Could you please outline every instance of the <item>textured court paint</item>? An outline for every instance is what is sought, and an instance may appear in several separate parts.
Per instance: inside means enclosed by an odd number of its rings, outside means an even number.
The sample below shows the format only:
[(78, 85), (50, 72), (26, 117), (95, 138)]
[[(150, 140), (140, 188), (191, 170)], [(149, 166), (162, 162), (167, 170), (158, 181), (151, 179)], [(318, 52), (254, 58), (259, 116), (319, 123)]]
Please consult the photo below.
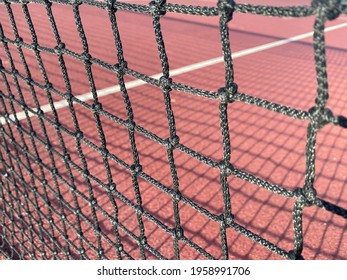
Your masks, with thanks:
[[(291, 121), (273, 113), (238, 102), (231, 106), (230, 115), (231, 137), (233, 141), (233, 163), (237, 166), (246, 166), (247, 171), (281, 186), (292, 188), (302, 185), (303, 171), (305, 167), (303, 156), (306, 129), (304, 121)], [(309, 38), (296, 43), (290, 44), (251, 56), (247, 56), (236, 62), (238, 82), (246, 92), (251, 92), (262, 98), (308, 110), (312, 104), (316, 87), (313, 63), (305, 63), (312, 54)], [(284, 208), (285, 201), (260, 190), (255, 186), (231, 179), (230, 186), (233, 193), (233, 207), (236, 217), (246, 226), (258, 233), (266, 233), (270, 240), (284, 248), (292, 248), (291, 205), (289, 200)], [(192, 95), (173, 91), (172, 98), (180, 136), (182, 141), (202, 154), (219, 159), (215, 151), (221, 151), (219, 120), (215, 101), (203, 100)], [(336, 134), (329, 130), (334, 126), (328, 126), (322, 130), (324, 142), (324, 151), (319, 150), (321, 166), (326, 179), (320, 183), (319, 195), (332, 201), (338, 201), (343, 207), (347, 208), (345, 197), (338, 189), (344, 190), (346, 169), (343, 160), (347, 155), (338, 148), (345, 149), (343, 142), (337, 139), (347, 139), (347, 130), (336, 129)], [(305, 234), (308, 246), (305, 255), (309, 258), (347, 258), (347, 244), (344, 240), (345, 221), (340, 220), (338, 224), (328, 216), (316, 215), (316, 209), (311, 207), (306, 210), (312, 213), (305, 222), (306, 227)], [(211, 169), (203, 169), (202, 165), (190, 161), (188, 156), (180, 159), (182, 153), (178, 152), (174, 160), (181, 166), (180, 179), (183, 195), (213, 211), (221, 211), (222, 203), (218, 197), (218, 178), (210, 176)], [(343, 77), (347, 76), (342, 47), (345, 28), (326, 34), (329, 45), (329, 84), (332, 100), (331, 107), (343, 110), (342, 114), (346, 115), (343, 90)], [(166, 127), (161, 128), (156, 108), (164, 109), (162, 100), (152, 86), (143, 86), (136, 88), (142, 94), (132, 94), (132, 105), (140, 104), (135, 110), (137, 119), (136, 123), (152, 131), (167, 132)], [(200, 218), (194, 219), (199, 212), (190, 209), (181, 214), (186, 216), (182, 223), (186, 229), (187, 236), (199, 244), (205, 245), (207, 238), (208, 245), (203, 248), (219, 256), (220, 246), (213, 246), (219, 238), (219, 231), (213, 229), (213, 222), (207, 222)], [(171, 176), (170, 170), (162, 170), (169, 165), (161, 160), (166, 157), (166, 148), (153, 159), (154, 151), (160, 150), (158, 145), (139, 137), (136, 142), (143, 151), (140, 156), (142, 165), (152, 169), (148, 172), (167, 186), (173, 184), (165, 178)], [(264, 34), (282, 36), (271, 40), (278, 40), (311, 31), (305, 29), (308, 25), (287, 20), (285, 29), (271, 19), (262, 21), (267, 25), (262, 27), (261, 17), (255, 17), (251, 20), (246, 16), (242, 19), (249, 23), (244, 30), (257, 30), (251, 27), (258, 25), (258, 31), (265, 27)], [(206, 68), (174, 78), (185, 84), (196, 82), (196, 87), (217, 89), (214, 86), (224, 84), (223, 68), (221, 63), (210, 68)], [(230, 230), (232, 257), (257, 259), (272, 258), (260, 245), (255, 246), (251, 240)], [(163, 221), (172, 214), (171, 198), (156, 189), (148, 191), (145, 185), (142, 192), (145, 205)], [(124, 145), (118, 145), (118, 140), (126, 140), (127, 130), (121, 129), (111, 120), (104, 118), (102, 124), (109, 140), (110, 150), (115, 155), (129, 152)], [(235, 52), (255, 46), (271, 42), (268, 36), (257, 43), (258, 36), (233, 38)], [(151, 236), (154, 245), (164, 253), (172, 247), (170, 240), (165, 243), (162, 231), (154, 225), (149, 229), (159, 233)], [(119, 108), (123, 109), (119, 93), (106, 96), (102, 101), (112, 112), (123, 113)], [(92, 114), (80, 120), (81, 130), (87, 135), (90, 130), (90, 139), (97, 140), (97, 135)], [(88, 159), (90, 169), (97, 175), (103, 168), (99, 158), (93, 151)], [(119, 176), (121, 169), (115, 168), (120, 193), (129, 194), (132, 184), (130, 177), (123, 185)], [(202, 50), (197, 57), (192, 57), (186, 65), (219, 56), (219, 52), (209, 56), (209, 52)], [(175, 69), (184, 66), (184, 61), (175, 55), (176, 48), (172, 48), (171, 62)], [(63, 125), (70, 120), (67, 107), (58, 112)], [(185, 246), (182, 250), (184, 258), (191, 259), (195, 256), (193, 250), (187, 251)], [(101, 195), (99, 205), (110, 205), (106, 196)], [(143, 64), (146, 70), (156, 68), (145, 65), (153, 60), (151, 55)], [(114, 83), (110, 79), (97, 88), (105, 88)], [(47, 125), (52, 139), (56, 133), (53, 126)], [(136, 213), (129, 207), (119, 212), (125, 214)], [(89, 92), (87, 83), (82, 90), (75, 90), (76, 93)], [(72, 137), (67, 137), (67, 147), (75, 141)], [(175, 42), (182, 40), (176, 35), (171, 47), (176, 47)], [(261, 67), (265, 75), (255, 75)], [(83, 230), (90, 233), (92, 228), (85, 226)], [(84, 106), (75, 106), (78, 111), (82, 111)], [(322, 190), (322, 186), (329, 191), (329, 196)], [(329, 172), (325, 162), (331, 163)], [(132, 225), (127, 221), (127, 226), (133, 231)], [(211, 77), (204, 79), (207, 71)], [(311, 23), (312, 17), (304, 20)], [(88, 18), (84, 21), (97, 22)], [(119, 146), (114, 149), (113, 141)], [(159, 72), (153, 69), (149, 74)], [(336, 177), (336, 169), (341, 175)], [(86, 153), (92, 151), (86, 147)], [(240, 29), (244, 28), (241, 20)], [(170, 206), (160, 207), (166, 203)], [(326, 137), (331, 140), (327, 144)], [(158, 173), (150, 172), (158, 169)], [(330, 154), (335, 149), (335, 155)], [(128, 60), (133, 56), (127, 55)], [(66, 200), (72, 199), (67, 195)], [(103, 182), (107, 178), (102, 176)], [(192, 39), (186, 42), (187, 46)], [(209, 133), (203, 133), (209, 129)]]
[[(313, 32), (309, 32), (303, 34), (265, 44), (244, 50), (236, 52), (232, 54), (233, 59), (260, 52), (266, 50), (281, 46), (286, 44), (304, 39), (313, 36)], [(186, 66), (175, 69), (170, 71), (170, 77), (179, 75), (190, 72), (210, 66), (223, 62), (224, 60), (223, 56), (203, 61)], [(115, 93), (120, 91), (120, 87), (121, 86), (117, 85), (101, 89), (97, 91), (98, 97), (106, 96), (110, 94)], [(136, 80), (125, 83), (127, 89), (135, 88), (148, 83), (138, 79)], [(75, 96), (78, 100), (85, 101), (92, 100), (94, 95), (90, 92)], [(56, 110), (67, 107), (68, 103), (65, 99), (60, 101), (54, 102), (54, 106)], [(332, 26), (325, 29), (325, 32), (330, 32), (342, 28), (347, 27), (347, 23), (343, 23), (338, 25)], [(41, 106), (41, 110), (46, 113), (52, 111), (50, 104), (45, 105)], [(16, 114), (18, 121), (25, 119), (25, 112), (23, 111)], [(151, 76), (149, 76), (155, 79), (159, 79), (162, 75), (162, 73), (158, 73)], [(4, 117), (1, 117), (0, 120), (1, 124), (6, 124), (6, 121)], [(14, 121), (14, 116), (12, 113), (9, 117)], [(29, 113), (29, 116), (31, 117), (35, 114)], [(36, 110), (33, 107), (32, 110)]]

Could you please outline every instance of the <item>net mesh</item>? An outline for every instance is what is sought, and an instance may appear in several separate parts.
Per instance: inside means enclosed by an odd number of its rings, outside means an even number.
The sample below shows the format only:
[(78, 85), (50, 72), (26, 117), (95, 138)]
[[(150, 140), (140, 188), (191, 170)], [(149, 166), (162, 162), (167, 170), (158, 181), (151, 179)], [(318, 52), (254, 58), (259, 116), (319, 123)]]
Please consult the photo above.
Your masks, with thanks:
[[(0, 91), (1, 115), (0, 172), (0, 252), (6, 257), (12, 259), (105, 259), (110, 258), (106, 252), (113, 250), (117, 259), (150, 258), (167, 259), (162, 253), (148, 242), (148, 233), (144, 220), (163, 230), (172, 238), (173, 258), (180, 259), (181, 244), (188, 246), (203, 257), (210, 259), (216, 258), (186, 235), (181, 221), (180, 204), (185, 204), (209, 219), (219, 224), (221, 258), (227, 259), (229, 255), (227, 229), (235, 231), (284, 258), (301, 260), (304, 246), (303, 233), (303, 209), (314, 205), (347, 219), (347, 210), (317, 197), (315, 187), (316, 142), (317, 134), (323, 126), (330, 124), (347, 128), (347, 118), (333, 114), (326, 106), (328, 99), (328, 85), (325, 49), (325, 23), (347, 12), (347, 8), (338, 0), (313, 0), (311, 6), (278, 7), (235, 3), (230, 0), (220, 0), (215, 7), (207, 7), (167, 3), (163, 0), (156, 0), (144, 5), (109, 0), (104, 2), (89, 0), (24, 0), (20, 1), (0, 0), (6, 11), (15, 39), (7, 37), (0, 22), (0, 41), (6, 57), (0, 57), (0, 74), (6, 91)], [(307, 111), (278, 104), (240, 92), (234, 80), (234, 70), (229, 38), (228, 24), (233, 18), (233, 13), (243, 13), (277, 17), (302, 17), (315, 16), (313, 35), (317, 83), (317, 94), (314, 106)], [(235, 167), (231, 161), (230, 138), (228, 120), (228, 106), (235, 101), (251, 104), (295, 119), (308, 121), (306, 145), (306, 165), (304, 186), (293, 190), (289, 190)], [(217, 91), (208, 91), (176, 82), (170, 75), (170, 69), (160, 21), (167, 13), (219, 17), (219, 30), (225, 68), (225, 85)], [(293, 250), (287, 251), (236, 222), (232, 209), (232, 202), (228, 180), (228, 176), (234, 176), (258, 186), (279, 196), (295, 199), (292, 215), (294, 238)], [(218, 162), (182, 144), (177, 133), (170, 94), (172, 90), (198, 96), (202, 99), (212, 99), (219, 100), (220, 129), (223, 141), (223, 158)], [(137, 72), (129, 67), (123, 52), (122, 42), (117, 22), (117, 12), (122, 10), (151, 15), (162, 71), (161, 77), (156, 78)], [(175, 161), (175, 152), (183, 153), (218, 171), (223, 199), (223, 213), (216, 215), (180, 192), (180, 182)], [(163, 95), (170, 136), (165, 139), (135, 123), (133, 109), (125, 81), (127, 77), (136, 78), (161, 90)], [(117, 50), (118, 63), (114, 65), (96, 58), (91, 55), (80, 13), (81, 7), (86, 5), (107, 11), (113, 35), (113, 40)], [(135, 136), (136, 132), (165, 148), (173, 185), (168, 186), (150, 176), (142, 168)], [(99, 98), (92, 71), (93, 64), (101, 67), (117, 77), (126, 112), (124, 119), (105, 110)], [(143, 207), (142, 196), (139, 180), (144, 180), (171, 198), (175, 224), (171, 227)], [(61, 38), (52, 10), (54, 5), (68, 5), (72, 10), (83, 52), (77, 53), (67, 48)], [(132, 155), (132, 164), (128, 164), (108, 149), (102, 117), (127, 129)], [(67, 56), (83, 63), (91, 91), (92, 103), (74, 96), (66, 63)], [(56, 47), (52, 48), (40, 45), (29, 8), (31, 4), (43, 6), (53, 33)], [(81, 106), (93, 114), (99, 140), (97, 145), (84, 136), (75, 106)], [(53, 86), (47, 74), (43, 58), (44, 54), (55, 55), (59, 62), (59, 71), (64, 81), (64, 91)], [(135, 200), (130, 200), (117, 186), (117, 176), (112, 173), (110, 165), (115, 163), (130, 174)], [(106, 179), (102, 180), (92, 173), (86, 156), (85, 145), (102, 157), (101, 167), (106, 173)], [(14, 4), (22, 9), (31, 36), (28, 40), (21, 38), (13, 12)], [(119, 219), (119, 201), (128, 206), (136, 215), (136, 232)], [(35, 79), (23, 50), (33, 51), (42, 78)], [(68, 107), (72, 122), (70, 128), (60, 122), (59, 107), (62, 103)], [(100, 188), (109, 199), (108, 210), (98, 201)], [(34, 104), (27, 104), (22, 88), (24, 83), (28, 87)], [(129, 242), (139, 249), (139, 256), (132, 255), (124, 244)], [(16, 51), (25, 74), (21, 74), (14, 61), (13, 50)], [(50, 103), (45, 107), (41, 107), (38, 91), (42, 91)], [(50, 135), (53, 128), (58, 137), (58, 142), (53, 144)], [(103, 225), (105, 219), (113, 225), (107, 230)], [(94, 234), (84, 232), (84, 224), (93, 230)], [(48, 158), (42, 158), (42, 150), (46, 151)], [(63, 194), (69, 192), (69, 199)], [(74, 144), (72, 148), (66, 142)]]

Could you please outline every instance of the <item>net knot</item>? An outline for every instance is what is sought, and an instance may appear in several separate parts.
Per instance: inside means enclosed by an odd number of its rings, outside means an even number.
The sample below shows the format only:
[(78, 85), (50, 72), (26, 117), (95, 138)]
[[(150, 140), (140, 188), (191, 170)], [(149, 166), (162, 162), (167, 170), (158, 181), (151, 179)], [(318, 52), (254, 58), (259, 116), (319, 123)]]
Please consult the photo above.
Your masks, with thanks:
[(11, 75), (14, 77), (18, 75), (19, 73), (17, 69), (13, 69)]
[(144, 211), (142, 207), (140, 206), (135, 206), (135, 210), (138, 215), (143, 215)]
[(85, 64), (91, 64), (91, 59), (92, 57), (89, 53), (85, 52), (81, 54), (81, 59), (83, 60)]
[[(57, 168), (53, 168), (51, 171), (52, 174), (54, 175), (58, 175), (59, 173)], [(51, 147), (51, 146), (50, 145), (50, 147)]]
[(44, 91), (49, 91), (53, 89), (53, 87), (52, 83), (48, 82), (47, 82), (44, 89), (46, 90)]
[(227, 91), (225, 87), (218, 89), (218, 95), (220, 99), (221, 103), (228, 103), (229, 97), (228, 91)]
[(306, 206), (312, 206), (314, 201), (316, 198), (316, 190), (312, 188), (308, 189), (298, 188), (294, 190), (294, 194), (296, 198)]
[(21, 109), (24, 111), (26, 111), (28, 108), (29, 107), (25, 104), (20, 104)]
[(173, 229), (174, 236), (176, 239), (180, 239), (184, 237), (184, 231), (182, 227), (178, 227)]
[[(25, 146), (22, 148), (22, 152), (26, 154), (28, 151), (29, 150), (27, 146)], [(36, 162), (36, 161), (40, 159), (38, 158), (37, 157), (34, 161)]]
[(56, 122), (52, 125), (57, 129), (60, 129), (62, 126), (60, 122)]
[(84, 2), (81, 0), (73, 0), (72, 3), (72, 5), (76, 7), (82, 4)]
[(328, 20), (333, 20), (340, 16), (341, 10), (341, 0), (313, 0), (312, 3), (312, 7), (322, 11), (324, 15)]
[(82, 171), (82, 177), (87, 178), (90, 176), (90, 173), (88, 169), (86, 169)]
[(65, 49), (65, 43), (61, 42), (56, 46), (61, 49)]
[(218, 95), (221, 101), (221, 103), (228, 103), (234, 101), (234, 94), (238, 92), (238, 86), (236, 83), (232, 83), (232, 85), (231, 86), (227, 88), (228, 87), (223, 87), (218, 90)]
[(114, 65), (114, 68), (117, 73), (120, 74), (124, 75), (125, 74), (125, 70), (127, 67), (127, 61), (123, 61), (121, 62), (120, 62)]
[(141, 172), (142, 170), (142, 166), (139, 164), (135, 165), (135, 164), (131, 166), (131, 171), (135, 174), (137, 174)]
[(95, 205), (97, 204), (97, 200), (94, 198), (93, 197), (90, 201), (90, 204), (94, 206)]
[(40, 108), (36, 110), (38, 111), (36, 112), (39, 117), (42, 117), (44, 115), (44, 111)]
[(168, 77), (162, 76), (161, 78), (160, 76), (159, 82), (159, 86), (160, 86), (162, 90), (166, 91), (170, 91), (172, 90), (171, 86), (172, 82), (172, 79)]
[(31, 46), (31, 50), (33, 50), (35, 52), (39, 53), (40, 52), (39, 47), (40, 46), (36, 43), (32, 43)]
[(335, 119), (331, 110), (327, 108), (321, 108), (316, 106), (311, 108), (310, 108), (308, 112), (309, 112), (313, 125), (314, 125), (318, 128), (322, 128), (324, 126), (329, 123), (333, 123), (335, 120)]
[(176, 148), (179, 143), (180, 139), (179, 136), (175, 135), (175, 136), (171, 138), (167, 138), (166, 141), (166, 145), (167, 147)]
[(107, 0), (107, 7), (110, 11), (115, 12), (117, 11), (117, 8), (115, 6), (116, 0)]
[(111, 219), (111, 223), (114, 227), (115, 226), (119, 224), (118, 218), (117, 217), (113, 217), (112, 221)]
[(291, 260), (304, 260), (303, 256), (295, 251), (296, 250), (290, 250), (288, 253), (288, 258)]
[(141, 237), (139, 240), (139, 244), (142, 245), (147, 245), (147, 238), (145, 237)]
[(219, 161), (219, 167), (221, 174), (228, 174), (229, 170), (234, 170), (234, 169), (233, 165), (229, 162), (225, 162), (223, 159), (220, 163)]
[(69, 103), (72, 102), (73, 98), (73, 94), (72, 96), (71, 92), (66, 92), (68, 93), (64, 94), (64, 97)]
[(104, 157), (107, 157), (109, 154), (109, 150), (106, 148), (102, 148), (100, 152)]
[(181, 200), (182, 196), (180, 192), (178, 191), (177, 191), (172, 194), (172, 198), (177, 202)]
[(121, 244), (119, 244), (118, 247), (119, 252), (123, 252), (124, 250), (123, 245)]
[(51, 7), (53, 3), (48, 0), (44, 0), (45, 5), (49, 8)]
[(83, 132), (81, 131), (77, 131), (75, 134), (75, 136), (77, 140), (81, 140), (83, 137)]
[(226, 17), (226, 21), (228, 22), (232, 20), (234, 9), (235, 11), (235, 6), (236, 4), (234, 0), (218, 0), (217, 6), (219, 11), (219, 15), (221, 16), (225, 16)]
[(126, 127), (131, 131), (134, 131), (136, 126), (136, 123), (133, 121), (129, 121), (126, 123)]
[(24, 78), (24, 80), (28, 86), (31, 86), (32, 85), (34, 81), (33, 80), (29, 75), (28, 77)]
[(225, 224), (227, 227), (231, 227), (234, 221), (234, 216), (232, 215), (228, 215), (230, 216), (225, 217), (224, 222), (225, 220)]
[(100, 112), (102, 109), (102, 103), (98, 102), (94, 103), (92, 105), (92, 110), (95, 112)]
[(19, 46), (23, 43), (23, 39), (21, 37), (17, 37), (15, 40), (14, 44), (17, 46)]
[(222, 213), (219, 217), (219, 222), (223, 224), (227, 227), (231, 227), (234, 222), (234, 215), (232, 214), (227, 215), (223, 214)]
[(98, 252), (98, 257), (101, 258), (104, 256), (104, 250), (103, 249), (99, 249)]
[(65, 44), (61, 42), (54, 48), (55, 53), (59, 55), (62, 54), (62, 53), (65, 48)]
[(154, 0), (149, 3), (149, 8), (152, 15), (161, 16), (166, 14), (166, 10), (165, 6), (166, 4), (166, 0)]
[(112, 192), (116, 190), (116, 185), (114, 182), (108, 185), (108, 189), (111, 193)]

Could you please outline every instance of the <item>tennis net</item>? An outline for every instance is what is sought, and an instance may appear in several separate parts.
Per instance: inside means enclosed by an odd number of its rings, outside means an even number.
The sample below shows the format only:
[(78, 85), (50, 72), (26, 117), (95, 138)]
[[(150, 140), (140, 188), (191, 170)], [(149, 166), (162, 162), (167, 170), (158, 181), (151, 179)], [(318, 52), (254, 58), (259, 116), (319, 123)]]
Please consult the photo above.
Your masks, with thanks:
[[(6, 90), (0, 92), (1, 127), (0, 162), (0, 252), (6, 257), (12, 259), (108, 259), (110, 250), (114, 251), (114, 257), (120, 259), (148, 258), (167, 259), (165, 255), (152, 245), (149, 239), (144, 220), (167, 233), (172, 238), (173, 258), (181, 259), (181, 244), (188, 246), (203, 257), (210, 259), (216, 258), (185, 234), (185, 229), (181, 222), (180, 204), (186, 204), (202, 215), (219, 224), (221, 258), (229, 259), (229, 252), (227, 230), (231, 229), (284, 258), (301, 260), (304, 247), (303, 228), (303, 210), (311, 205), (321, 208), (347, 219), (347, 210), (319, 198), (314, 186), (316, 173), (316, 139), (320, 129), (329, 124), (347, 128), (347, 118), (333, 114), (326, 106), (328, 99), (328, 80), (327, 75), (324, 31), (326, 22), (347, 13), (347, 7), (337, 0), (313, 0), (311, 6), (278, 7), (235, 3), (231, 0), (221, 0), (213, 7), (176, 4), (168, 3), (164, 0), (155, 0), (146, 5), (114, 1), (72, 0), (0, 0), (7, 14), (15, 39), (8, 38), (0, 24), (0, 40), (5, 56), (0, 59), (1, 82)], [(242, 13), (276, 17), (304, 17), (315, 16), (313, 35), (317, 83), (317, 94), (314, 106), (307, 111), (278, 104), (240, 92), (234, 78), (234, 69), (229, 37), (228, 23), (233, 21), (233, 13)], [(306, 165), (304, 186), (291, 191), (236, 167), (231, 160), (231, 149), (228, 116), (229, 105), (234, 102), (244, 102), (298, 120), (308, 121), (306, 145)], [(225, 85), (217, 91), (209, 91), (176, 82), (170, 75), (170, 69), (161, 26), (161, 19), (171, 13), (219, 18), (219, 30), (225, 68)], [(295, 200), (292, 216), (294, 235), (293, 250), (285, 250), (236, 222), (232, 207), (232, 202), (228, 180), (230, 176), (249, 182), (277, 195)], [(176, 130), (175, 116), (170, 95), (172, 90), (209, 99), (219, 100), (219, 113), (220, 127), (223, 143), (223, 159), (217, 161), (182, 144)], [(162, 69), (161, 77), (152, 77), (131, 69), (124, 54), (117, 18), (117, 11), (127, 11), (151, 16)], [(175, 155), (178, 151), (185, 154), (218, 171), (223, 199), (223, 211), (219, 216), (181, 193)], [(162, 90), (169, 131), (169, 138), (163, 138), (135, 123), (133, 108), (125, 80), (128, 76)], [(114, 41), (118, 63), (114, 65), (91, 56), (87, 37), (81, 18), (82, 6), (91, 6), (97, 10), (107, 10)], [(136, 133), (165, 148), (173, 185), (168, 186), (143, 171), (137, 146)], [(113, 73), (117, 78), (126, 111), (125, 119), (105, 110), (97, 91), (93, 75), (93, 64)], [(140, 180), (146, 181), (171, 199), (175, 224), (171, 227), (143, 206)], [(52, 10), (55, 5), (66, 5), (71, 8), (83, 51), (78, 53), (68, 49), (62, 40)], [(128, 134), (132, 159), (132, 164), (126, 162), (108, 148), (102, 118), (126, 128)], [(66, 61), (67, 56), (83, 63), (91, 90), (92, 102), (88, 102), (75, 95), (72, 89)], [(30, 12), (29, 5), (41, 5), (46, 11), (41, 16), (48, 17), (56, 46), (52, 48), (40, 45), (32, 17), (38, 16)], [(98, 145), (89, 140), (81, 128), (75, 106), (81, 106), (93, 115), (99, 139)], [(64, 79), (64, 92), (54, 86), (47, 75), (43, 55), (55, 55), (59, 62), (59, 74)], [(113, 162), (130, 174), (134, 196), (133, 200), (117, 187), (118, 177), (110, 169)], [(85, 150), (86, 145), (102, 159), (100, 165), (106, 175), (104, 180), (95, 176), (91, 169)], [(29, 40), (21, 38), (12, 9), (16, 5), (22, 9), (30, 36)], [(127, 206), (136, 216), (136, 232), (130, 229), (120, 218), (119, 201)], [(36, 80), (24, 55), (26, 49), (33, 52), (42, 77)], [(67, 107), (72, 121), (70, 127), (61, 124), (63, 116), (58, 112), (62, 103)], [(22, 90), (23, 84), (28, 88), (34, 105), (28, 104)], [(41, 106), (38, 90), (43, 92), (50, 103), (45, 107)], [(138, 256), (132, 255), (125, 243), (131, 243), (140, 250)], [(108, 200), (108, 210), (100, 202), (98, 189)], [(24, 74), (16, 66), (13, 50), (17, 52)], [(56, 133), (59, 143), (53, 143), (49, 136), (52, 130)], [(48, 154), (47, 159), (42, 158), (42, 149)], [(104, 228), (105, 220), (110, 224), (111, 228)], [(92, 232), (86, 233), (85, 227), (91, 228)]]

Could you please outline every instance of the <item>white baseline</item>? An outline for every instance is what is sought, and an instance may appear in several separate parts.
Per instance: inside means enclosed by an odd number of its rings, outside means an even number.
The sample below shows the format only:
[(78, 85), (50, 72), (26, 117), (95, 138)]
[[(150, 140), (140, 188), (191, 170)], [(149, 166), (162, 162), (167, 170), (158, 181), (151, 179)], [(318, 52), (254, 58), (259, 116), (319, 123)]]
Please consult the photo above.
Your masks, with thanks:
[[(236, 52), (232, 54), (232, 58), (234, 59), (259, 52), (277, 47), (293, 42), (297, 41), (313, 36), (313, 32), (310, 32), (284, 39), (261, 45), (240, 51)], [(175, 69), (170, 71), (170, 77), (171, 77), (190, 72), (220, 63), (224, 62), (223, 56), (203, 61), (186, 66)], [(97, 90), (98, 97), (106, 96), (120, 91), (120, 85), (116, 85), (109, 87), (103, 89)], [(147, 84), (147, 83), (139, 79), (125, 83), (126, 88), (129, 89), (141, 86)], [(68, 103), (65, 99), (60, 101), (54, 102), (54, 106), (56, 110), (63, 108), (68, 107)], [(82, 101), (92, 100), (93, 96), (91, 92), (75, 96), (77, 98)], [(338, 25), (332, 26), (325, 29), (325, 32), (328, 32), (342, 28), (347, 27), (347, 23), (343, 23)], [(50, 104), (42, 105), (40, 109), (44, 112), (48, 112), (52, 111)], [(26, 118), (24, 110), (16, 114), (18, 120), (22, 120)], [(149, 76), (155, 79), (159, 79), (162, 75), (162, 73), (158, 73), (151, 76)], [(5, 117), (1, 117), (0, 121), (2, 125), (6, 123)], [(13, 114), (9, 116), (13, 121), (15, 119)], [(28, 114), (30, 117), (34, 116), (33, 112)], [(33, 111), (36, 111), (36, 108), (32, 108)]]

